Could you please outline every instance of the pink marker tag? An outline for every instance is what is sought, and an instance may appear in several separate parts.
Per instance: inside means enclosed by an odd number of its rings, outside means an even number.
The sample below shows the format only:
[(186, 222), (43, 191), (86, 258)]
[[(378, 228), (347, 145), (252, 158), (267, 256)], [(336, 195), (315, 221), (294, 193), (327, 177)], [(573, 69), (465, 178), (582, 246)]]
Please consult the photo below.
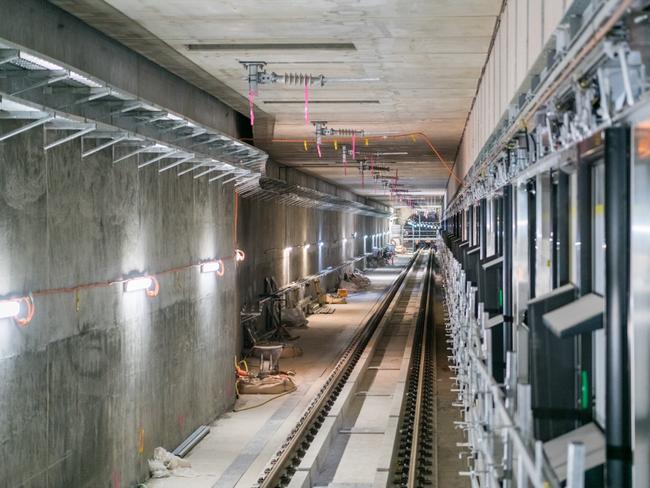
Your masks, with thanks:
[(356, 137), (353, 133), (352, 138), (352, 158), (355, 159), (356, 151)]
[(119, 473), (117, 471), (113, 471), (112, 476), (112, 484), (113, 488), (121, 488), (121, 485)]
[(307, 82), (306, 82), (304, 90), (304, 111), (305, 121), (306, 125), (309, 125), (310, 121), (309, 112), (309, 86)]
[(316, 145), (318, 156), (320, 158), (322, 158), (321, 145), (319, 144)]
[(254, 126), (254, 118), (255, 120), (254, 111), (254, 99), (255, 95), (253, 91), (249, 90), (248, 94), (249, 104), (249, 112), (250, 122), (251, 126)]

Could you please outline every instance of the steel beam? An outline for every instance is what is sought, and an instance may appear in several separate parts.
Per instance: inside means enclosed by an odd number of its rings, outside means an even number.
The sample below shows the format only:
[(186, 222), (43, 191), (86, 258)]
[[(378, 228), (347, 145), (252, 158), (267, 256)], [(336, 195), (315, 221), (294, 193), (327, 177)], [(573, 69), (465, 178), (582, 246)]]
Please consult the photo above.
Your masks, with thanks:
[(62, 144), (69, 142), (93, 131), (96, 130), (96, 127), (93, 123), (93, 125), (77, 131), (72, 134), (62, 138), (58, 139), (51, 143), (44, 146), (44, 150), (47, 151)]
[(49, 116), (36, 120), (9, 132), (4, 134), (0, 134), (0, 141), (3, 141), (27, 131), (31, 129), (42, 125), (54, 119), (56, 117), (53, 115), (49, 115)]
[(167, 158), (172, 157), (180, 153), (180, 151), (176, 150), (169, 150), (151, 159), (146, 161), (139, 164), (138, 165), (138, 169), (141, 169), (161, 160)]
[(152, 148), (154, 145), (154, 143), (150, 143), (148, 144), (140, 147), (128, 153), (113, 161), (113, 164), (120, 162), (138, 154), (145, 152)]
[(86, 151), (82, 152), (82, 159), (96, 153), (102, 150), (112, 146), (128, 138), (126, 135), (122, 135), (111, 140), (105, 143), (98, 145), (95, 147)]
[(176, 161), (165, 166), (159, 169), (159, 173), (162, 173), (168, 170), (181, 165), (182, 164), (191, 160), (194, 159), (195, 155), (194, 154), (190, 154), (190, 155), (181, 158)]

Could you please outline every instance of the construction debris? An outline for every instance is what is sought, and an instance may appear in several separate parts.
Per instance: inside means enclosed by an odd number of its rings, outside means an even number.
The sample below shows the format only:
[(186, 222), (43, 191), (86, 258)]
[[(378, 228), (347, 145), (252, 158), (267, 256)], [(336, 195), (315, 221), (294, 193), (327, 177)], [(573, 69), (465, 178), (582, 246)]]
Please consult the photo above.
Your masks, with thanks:
[(345, 273), (339, 287), (338, 296), (347, 297), (349, 293), (354, 293), (367, 288), (370, 284), (370, 280), (360, 270), (356, 269), (351, 273)]
[(288, 327), (298, 328), (302, 328), (307, 327), (308, 321), (302, 309), (298, 307), (282, 309), (282, 324)]
[(296, 384), (292, 377), (286, 374), (279, 374), (275, 375), (270, 375), (263, 378), (248, 377), (239, 379), (238, 386), (238, 390), (240, 394), (275, 394), (287, 392), (297, 389)]
[(153, 459), (149, 459), (148, 462), (152, 478), (164, 478), (172, 476), (187, 476), (192, 474), (187, 471), (191, 466), (190, 462), (179, 457), (169, 452), (162, 447), (156, 447), (154, 450)]
[(280, 357), (281, 358), (290, 358), (299, 357), (303, 355), (303, 351), (301, 347), (294, 344), (285, 344)]

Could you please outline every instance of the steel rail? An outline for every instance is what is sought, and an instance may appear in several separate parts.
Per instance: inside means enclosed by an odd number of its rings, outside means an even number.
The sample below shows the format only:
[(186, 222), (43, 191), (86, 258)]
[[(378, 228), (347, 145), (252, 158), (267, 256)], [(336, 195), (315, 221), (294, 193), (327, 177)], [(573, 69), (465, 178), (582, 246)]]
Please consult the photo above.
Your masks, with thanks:
[(413, 268), (420, 255), (419, 251), (411, 259), (395, 281), (374, 308), (371, 317), (363, 328), (356, 333), (319, 391), (307, 407), (300, 419), (285, 441), (267, 465), (255, 484), (255, 488), (266, 488), (287, 486), (296, 470), (297, 466), (320, 428), (327, 414), (331, 408), (374, 333), (385, 315), (391, 304), (400, 297), (405, 288), (406, 278)]
[(427, 269), (425, 284), (422, 299), (424, 305), (421, 319), (422, 321), (420, 343), (421, 341), (416, 399), (415, 414), (411, 444), (411, 451), (407, 484), (408, 488), (416, 488), (419, 478), (418, 474), (422, 467), (419, 462), (421, 455), (422, 414), (424, 399), (426, 393), (425, 382), (427, 371), (427, 357), (429, 353), (427, 340), (431, 323), (430, 308), (432, 306), (430, 294), (431, 290), (431, 270), (432, 254), (430, 254)]

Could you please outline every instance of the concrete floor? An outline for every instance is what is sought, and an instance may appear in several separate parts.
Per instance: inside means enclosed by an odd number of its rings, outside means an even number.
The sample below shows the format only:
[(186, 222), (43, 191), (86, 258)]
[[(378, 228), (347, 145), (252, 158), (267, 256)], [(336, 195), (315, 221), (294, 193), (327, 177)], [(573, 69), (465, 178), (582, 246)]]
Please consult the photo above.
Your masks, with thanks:
[(412, 335), (416, 326), (415, 318), (419, 307), (422, 275), (407, 278), (405, 289), (377, 342), (368, 369), (364, 371), (349, 407), (345, 411), (340, 429), (335, 433), (327, 455), (318, 472), (312, 485), (316, 487), (336, 486), (373, 487), (382, 461), (383, 450), (378, 448), (384, 444), (386, 436), (394, 437), (389, 428), (396, 390), (400, 377), (405, 377), (406, 373), (399, 368), (405, 363), (408, 368), (408, 360), (404, 363), (405, 354), (410, 351)]
[(394, 266), (367, 271), (372, 283), (369, 289), (351, 296), (348, 300), (348, 304), (335, 306), (336, 312), (330, 315), (314, 315), (309, 317), (309, 328), (295, 330), (294, 335), (301, 335), (296, 343), (304, 349), (303, 357), (282, 360), (281, 369), (296, 371), (297, 391), (255, 408), (269, 397), (262, 395), (244, 395), (238, 400), (235, 409), (254, 408), (225, 414), (212, 424), (210, 433), (186, 458), (193, 464), (188, 476), (151, 480), (145, 486), (152, 488), (213, 488), (250, 487), (257, 478), (274, 452), (286, 437), (315, 393), (319, 388), (342, 351), (361, 324), (365, 321), (370, 310), (380, 295), (396, 278), (407, 258), (397, 258)]

